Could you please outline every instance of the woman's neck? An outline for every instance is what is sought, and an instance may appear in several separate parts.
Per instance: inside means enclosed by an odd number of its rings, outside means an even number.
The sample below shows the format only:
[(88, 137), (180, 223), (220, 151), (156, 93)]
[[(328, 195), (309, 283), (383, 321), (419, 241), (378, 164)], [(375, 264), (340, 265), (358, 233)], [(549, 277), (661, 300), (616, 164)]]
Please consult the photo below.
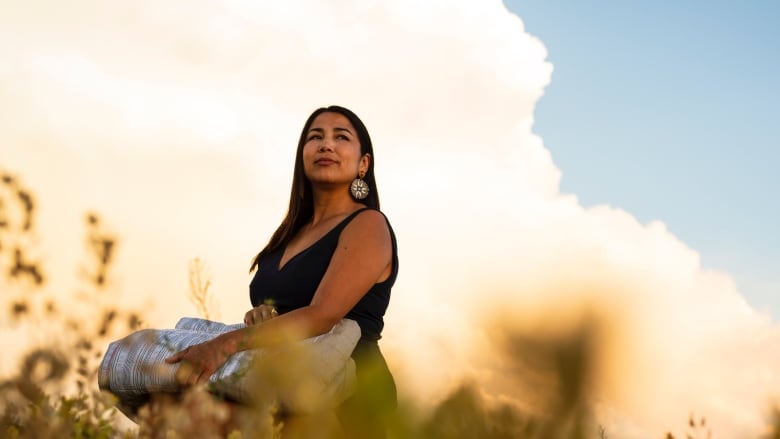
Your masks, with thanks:
[(311, 226), (313, 227), (323, 221), (326, 221), (334, 217), (347, 215), (364, 206), (351, 198), (348, 194), (327, 192), (315, 192), (313, 198), (313, 212)]

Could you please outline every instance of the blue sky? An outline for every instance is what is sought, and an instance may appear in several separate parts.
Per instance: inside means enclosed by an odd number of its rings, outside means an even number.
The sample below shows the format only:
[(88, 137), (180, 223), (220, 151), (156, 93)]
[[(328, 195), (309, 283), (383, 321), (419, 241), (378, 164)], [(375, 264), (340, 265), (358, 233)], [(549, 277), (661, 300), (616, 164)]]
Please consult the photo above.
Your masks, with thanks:
[(614, 1), (592, 2), (538, 0), (504, 0), (507, 7), (522, 18), (527, 30), (546, 45), (554, 70), (551, 83), (537, 107), (534, 131), (542, 136), (562, 174), (562, 192), (576, 194), (585, 207), (604, 203), (625, 209), (644, 223), (657, 219), (663, 221), (672, 232), (701, 254), (702, 266), (731, 273), (744, 296), (756, 309), (771, 313), (775, 321), (780, 320), (780, 205), (775, 194), (780, 187), (780, 121), (780, 1)]

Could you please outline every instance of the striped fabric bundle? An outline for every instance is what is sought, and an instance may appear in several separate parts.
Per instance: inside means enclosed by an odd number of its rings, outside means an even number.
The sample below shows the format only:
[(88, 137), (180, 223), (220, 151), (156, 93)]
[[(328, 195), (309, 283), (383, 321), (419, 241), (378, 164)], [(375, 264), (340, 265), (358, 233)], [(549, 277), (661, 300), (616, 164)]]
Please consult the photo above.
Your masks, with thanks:
[[(211, 392), (239, 403), (250, 404), (269, 397), (275, 398), (283, 410), (290, 413), (308, 413), (339, 404), (353, 391), (355, 383), (355, 365), (351, 355), (361, 334), (360, 328), (354, 320), (344, 319), (332, 328), (330, 332), (283, 347), (242, 351), (231, 356), (209, 379), (208, 387)], [(182, 318), (173, 329), (144, 329), (109, 344), (99, 369), (98, 378), (100, 388), (117, 396), (119, 409), (132, 418), (139, 407), (147, 402), (153, 393), (177, 393), (183, 389), (174, 378), (180, 364), (167, 364), (163, 360), (191, 345), (207, 341), (220, 334), (245, 327), (241, 324), (230, 325), (198, 318)]]

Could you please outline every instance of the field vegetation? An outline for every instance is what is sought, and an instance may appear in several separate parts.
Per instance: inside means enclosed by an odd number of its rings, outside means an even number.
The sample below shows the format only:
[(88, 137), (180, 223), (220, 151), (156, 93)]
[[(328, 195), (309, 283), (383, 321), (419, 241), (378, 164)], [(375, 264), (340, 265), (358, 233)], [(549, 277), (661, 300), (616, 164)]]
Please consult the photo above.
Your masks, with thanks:
[[(96, 372), (107, 344), (145, 326), (139, 310), (121, 309), (110, 286), (114, 259), (122, 244), (96, 212), (85, 213), (84, 218), (84, 233), (85, 261), (73, 265), (81, 286), (73, 293), (77, 306), (63, 309), (47, 290), (47, 267), (43, 264), (36, 229), (37, 199), (16, 175), (0, 172), (0, 309), (2, 330), (18, 335), (34, 334), (45, 342), (26, 345), (16, 360), (15, 372), (0, 377), (0, 438), (229, 438), (332, 437), (339, 429), (328, 414), (297, 418), (280, 416), (273, 400), (251, 407), (237, 407), (198, 387), (178, 395), (159, 395), (141, 409), (133, 423), (117, 410), (115, 397), (98, 389)], [(612, 434), (596, 423), (589, 408), (587, 382), (589, 359), (587, 330), (566, 339), (548, 340), (516, 338), (510, 353), (520, 362), (536, 364), (551, 372), (546, 381), (549, 394), (545, 405), (532, 413), (509, 402), (487, 401), (476, 382), (463, 384), (429, 411), (419, 411), (413, 402), (401, 401), (396, 416), (390, 421), (392, 438), (612, 438)], [(209, 283), (202, 261), (194, 258), (190, 266), (190, 299), (203, 317), (210, 317)], [(659, 433), (658, 438), (701, 439), (719, 437), (709, 428), (705, 417), (681, 415), (682, 433)], [(776, 416), (773, 425), (764, 437), (780, 439), (780, 416)]]

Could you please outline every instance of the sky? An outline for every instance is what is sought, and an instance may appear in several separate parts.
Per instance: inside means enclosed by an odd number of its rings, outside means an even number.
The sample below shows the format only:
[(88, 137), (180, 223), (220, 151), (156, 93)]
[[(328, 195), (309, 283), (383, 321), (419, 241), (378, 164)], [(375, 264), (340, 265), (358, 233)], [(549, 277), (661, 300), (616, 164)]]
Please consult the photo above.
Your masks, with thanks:
[(780, 231), (780, 206), (772, 196), (780, 187), (780, 127), (775, 120), (780, 111), (780, 32), (775, 24), (780, 18), (780, 5), (772, 1), (666, 1), (600, 2), (597, 8), (591, 3), (569, 1), (505, 0), (506, 7), (523, 18), (527, 31), (543, 41), (555, 68), (550, 85), (536, 107), (534, 131), (541, 135), (563, 173), (561, 191), (575, 194), (585, 207), (605, 203), (626, 209), (643, 222), (659, 219), (676, 235), (699, 252), (704, 266), (729, 272), (751, 305), (772, 315), (776, 322), (780, 316)]
[[(671, 145), (682, 139), (701, 149), (696, 136), (724, 137), (711, 131), (682, 131), (666, 111), (683, 112), (684, 104), (653, 92), (631, 95), (633, 75), (591, 86), (594, 65), (604, 70), (617, 58), (595, 43), (569, 53), (557, 43), (567, 34), (534, 29), (534, 11), (511, 13), (501, 1), (456, 0), (372, 2), (357, 0), (267, 2), (219, 1), (56, 2), (4, 1), (0, 25), (0, 165), (36, 195), (38, 219), (34, 233), (21, 238), (48, 270), (46, 292), (76, 316), (72, 293), (80, 290), (80, 261), (84, 259), (84, 212), (98, 211), (106, 228), (118, 237), (117, 260), (107, 286), (122, 308), (141, 310), (152, 327), (172, 327), (179, 317), (197, 312), (187, 298), (188, 264), (195, 256), (205, 261), (219, 320), (240, 322), (248, 306), (248, 265), (285, 214), (295, 143), (304, 120), (316, 107), (336, 103), (355, 110), (371, 132), (381, 204), (399, 239), (400, 268), (381, 343), (402, 394), (423, 406), (435, 403), (462, 382), (476, 382), (486, 399), (535, 406), (522, 374), (500, 362), (506, 337), (567, 333), (590, 317), (600, 321), (593, 411), (612, 437), (651, 438), (685, 425), (690, 411), (704, 414), (721, 437), (747, 437), (763, 429), (768, 402), (780, 392), (780, 329), (759, 296), (751, 295), (743, 273), (718, 261), (717, 243), (687, 235), (684, 228), (730, 230), (709, 220), (714, 212), (659, 203), (698, 190), (719, 207), (724, 178), (696, 177), (690, 162), (703, 157), (715, 164), (722, 158)], [(56, 335), (57, 321), (28, 328), (3, 327), (3, 341), (47, 341)], [(584, 181), (595, 169), (621, 180), (610, 185), (624, 189), (625, 197), (595, 191), (604, 180)], [(673, 58), (658, 60), (654, 77), (687, 78)], [(752, 197), (733, 195), (731, 217), (754, 216)], [(754, 257), (749, 239), (736, 233), (722, 244), (743, 245), (733, 259)], [(3, 298), (26, 293), (22, 285), (0, 282)], [(772, 285), (777, 279), (756, 262), (753, 276)], [(614, 107), (637, 116), (620, 123), (606, 112)], [(665, 29), (646, 28), (646, 39), (666, 38)], [(743, 81), (726, 76), (723, 89), (741, 89)], [(628, 152), (623, 138), (652, 145)], [(0, 371), (13, 370), (12, 356), (1, 357)], [(627, 165), (634, 160), (646, 164), (642, 174)], [(736, 111), (731, 120), (761, 120)], [(668, 173), (663, 193), (651, 189)], [(627, 59), (616, 70), (642, 65)], [(662, 160), (648, 151), (668, 148)], [(622, 34), (592, 23), (608, 36)], [(630, 189), (638, 174), (646, 185)], [(573, 9), (560, 15), (581, 17)]]

